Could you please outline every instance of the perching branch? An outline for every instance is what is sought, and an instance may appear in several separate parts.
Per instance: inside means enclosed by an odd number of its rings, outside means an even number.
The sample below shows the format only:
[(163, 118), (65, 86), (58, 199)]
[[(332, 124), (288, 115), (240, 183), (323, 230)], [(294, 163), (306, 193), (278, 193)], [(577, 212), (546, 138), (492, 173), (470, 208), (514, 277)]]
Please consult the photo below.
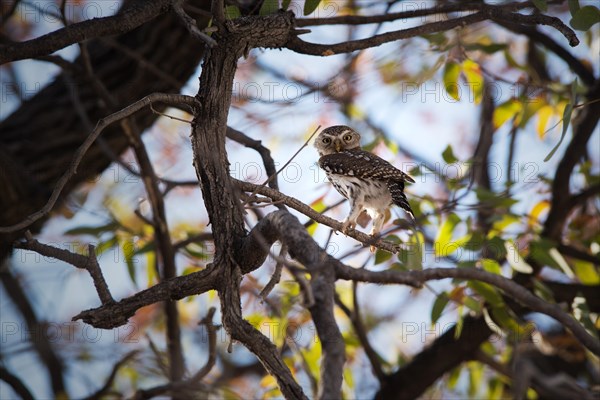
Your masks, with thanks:
[[(302, 213), (312, 219), (322, 224), (330, 227), (337, 231), (341, 231), (342, 227), (342, 223), (331, 218), (323, 215), (314, 210), (309, 206), (290, 196), (285, 195), (280, 192), (264, 186), (257, 185), (252, 183), (236, 180), (233, 181), (244, 191), (257, 193), (268, 197), (275, 201), (281, 201), (286, 205)], [(396, 254), (399, 250), (398, 245), (386, 241), (380, 238), (375, 238), (357, 230), (351, 230), (346, 234), (362, 243), (365, 247), (373, 245), (378, 248)]]

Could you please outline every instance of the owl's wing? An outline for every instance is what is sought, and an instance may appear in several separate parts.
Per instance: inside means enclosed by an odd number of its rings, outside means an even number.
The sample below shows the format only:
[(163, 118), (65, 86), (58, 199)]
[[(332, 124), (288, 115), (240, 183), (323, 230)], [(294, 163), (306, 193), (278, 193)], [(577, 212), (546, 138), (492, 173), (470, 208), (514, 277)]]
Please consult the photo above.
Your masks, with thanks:
[(369, 152), (362, 150), (351, 150), (325, 155), (320, 158), (318, 163), (321, 168), (330, 173), (357, 177), (367, 179), (403, 182), (408, 182), (415, 183), (412, 178), (383, 159)]

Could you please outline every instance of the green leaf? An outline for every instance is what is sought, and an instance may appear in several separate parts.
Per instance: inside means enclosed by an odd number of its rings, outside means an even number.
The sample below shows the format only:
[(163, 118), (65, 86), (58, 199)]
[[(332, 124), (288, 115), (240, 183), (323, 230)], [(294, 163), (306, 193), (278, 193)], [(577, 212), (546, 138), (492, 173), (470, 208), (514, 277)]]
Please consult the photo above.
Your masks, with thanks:
[(483, 370), (483, 366), (481, 363), (473, 362), (468, 362), (467, 366), (469, 373), (469, 387), (468, 392), (471, 398), (475, 398), (479, 391), (481, 383), (484, 381)]
[(501, 328), (508, 331), (512, 334), (514, 338), (522, 338), (527, 332), (531, 330), (531, 326), (522, 326), (518, 323), (515, 315), (506, 307), (497, 307), (491, 309), (491, 313), (493, 317), (493, 320), (499, 324)]
[(454, 335), (454, 339), (457, 340), (460, 338), (463, 329), (464, 323), (464, 317), (462, 312), (463, 307), (459, 305), (458, 310), (458, 317), (456, 322)]
[(600, 10), (594, 6), (588, 5), (581, 8), (574, 13), (573, 17), (570, 21), (570, 25), (576, 30), (585, 31), (589, 30), (593, 25), (600, 22)]
[(432, 307), (431, 314), (431, 323), (432, 325), (436, 323), (442, 315), (443, 311), (450, 300), (446, 292), (442, 292), (436, 299)]
[(461, 221), (459, 217), (455, 213), (450, 213), (441, 225), (436, 236), (434, 244), (434, 251), (436, 256), (446, 256), (452, 252), (456, 250), (456, 246), (450, 246), (452, 238), (452, 235), (457, 224)]
[(445, 89), (447, 92), (453, 99), (458, 100), (460, 99), (459, 90), (458, 84), (461, 71), (461, 67), (458, 63), (452, 62), (447, 62), (443, 74), (443, 80)]
[(388, 252), (389, 251), (380, 250), (378, 249), (375, 255), (375, 259), (374, 264), (377, 265), (384, 262), (388, 260), (392, 257), (392, 253)]
[(469, 296), (464, 296), (462, 300), (465, 306), (471, 310), (478, 314), (480, 314), (482, 310), (482, 306), (480, 302), (473, 298)]
[(442, 156), (444, 160), (447, 164), (452, 164), (458, 161), (458, 158), (454, 155), (453, 150), (451, 145), (448, 145), (444, 151), (443, 150)]
[(68, 230), (64, 233), (68, 235), (80, 235), (85, 234), (97, 236), (102, 233), (110, 231), (115, 231), (121, 226), (117, 222), (113, 221), (107, 224), (99, 226), (81, 226), (74, 228)]
[(572, 16), (580, 9), (579, 1), (577, 0), (568, 0), (568, 4), (570, 12)]
[(126, 264), (128, 273), (132, 282), (137, 285), (135, 266), (135, 262), (134, 258), (135, 252), (135, 245), (131, 239), (126, 239), (121, 241), (120, 245), (123, 252), (124, 257)]
[(481, 261), (481, 264), (483, 269), (488, 272), (500, 275), (501, 273), (501, 267), (499, 263), (496, 260), (483, 258)]
[(556, 145), (544, 159), (544, 163), (545, 162), (549, 161), (562, 143), (566, 134), (566, 132), (570, 123), (571, 115), (573, 108), (573, 103), (568, 103), (564, 110), (562, 122), (563, 123), (563, 127), (560, 139)]
[(466, 284), (478, 294), (482, 296), (492, 307), (498, 307), (504, 304), (502, 297), (498, 291), (492, 286), (488, 284), (482, 282), (476, 281), (470, 281)]
[(574, 265), (573, 267), (575, 274), (581, 283), (585, 285), (596, 285), (600, 284), (600, 276), (598, 272), (592, 263), (578, 260), (574, 260)]
[(321, 0), (306, 0), (304, 6), (304, 16), (306, 16), (314, 12), (320, 4)]
[(262, 16), (274, 14), (278, 11), (279, 7), (279, 1), (277, 0), (264, 0), (259, 12), (259, 15)]
[(237, 6), (230, 5), (225, 8), (225, 15), (226, 19), (232, 20), (241, 16), (241, 12)]
[(99, 256), (101, 255), (109, 249), (115, 246), (118, 242), (116, 236), (112, 236), (112, 237), (105, 241), (101, 242), (96, 246), (95, 251), (96, 255)]
[(502, 50), (504, 50), (508, 47), (507, 44), (501, 43), (483, 44), (477, 43), (473, 43), (471, 44), (465, 45), (465, 49), (468, 50), (477, 50), (482, 51), (487, 54), (492, 54)]
[(533, 4), (541, 11), (543, 12), (547, 11), (548, 7), (547, 2), (546, 0), (532, 0)]
[(291, 2), (291, 0), (283, 0), (282, 4), (282, 8), (283, 10), (287, 10)]
[(570, 102), (565, 107), (563, 114), (562, 123), (563, 125), (562, 130), (561, 137), (558, 143), (552, 150), (544, 160), (546, 162), (551, 158), (558, 148), (562, 142), (565, 136), (567, 130), (570, 123), (573, 106), (576, 102), (577, 98), (577, 78), (571, 83), (570, 92)]
[(475, 191), (477, 197), (480, 202), (492, 207), (509, 207), (519, 202), (518, 200), (508, 197), (504, 197), (504, 195), (495, 193), (482, 187), (477, 187)]
[[(409, 241), (399, 249), (398, 257), (399, 263), (394, 263), (391, 267), (397, 270), (421, 270), (423, 267), (422, 263), (423, 247), (425, 242), (423, 234), (417, 231), (416, 235), (411, 235)], [(418, 240), (416, 239), (418, 234)]]

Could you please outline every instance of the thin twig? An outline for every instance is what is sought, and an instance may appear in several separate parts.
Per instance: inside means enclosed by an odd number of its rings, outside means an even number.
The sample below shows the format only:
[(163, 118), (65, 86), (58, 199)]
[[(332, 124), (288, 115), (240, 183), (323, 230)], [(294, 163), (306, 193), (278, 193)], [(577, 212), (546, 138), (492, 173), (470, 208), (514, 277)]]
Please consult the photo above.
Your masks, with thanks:
[(88, 255), (86, 256), (75, 253), (68, 250), (55, 247), (43, 244), (33, 238), (30, 232), (25, 232), (26, 241), (22, 242), (16, 242), (14, 247), (34, 251), (42, 255), (60, 260), (81, 269), (87, 270), (91, 276), (101, 301), (103, 305), (112, 304), (114, 300), (109, 290), (99, 265), (95, 252), (95, 247), (89, 243), (88, 248)]
[(179, 18), (180, 18), (191, 35), (198, 39), (202, 41), (211, 48), (216, 46), (217, 42), (212, 38), (205, 33), (199, 30), (195, 20), (184, 11), (182, 5), (185, 0), (175, 0), (172, 5), (174, 11)]

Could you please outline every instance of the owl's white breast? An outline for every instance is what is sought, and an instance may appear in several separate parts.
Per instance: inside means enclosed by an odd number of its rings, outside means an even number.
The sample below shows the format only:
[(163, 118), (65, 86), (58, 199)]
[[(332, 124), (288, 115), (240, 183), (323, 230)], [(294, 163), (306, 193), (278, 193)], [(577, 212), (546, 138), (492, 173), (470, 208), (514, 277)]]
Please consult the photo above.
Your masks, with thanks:
[(363, 208), (373, 219), (378, 214), (382, 213), (392, 205), (392, 198), (386, 182), (377, 180), (363, 179), (352, 176), (329, 173), (328, 177), (334, 186), (342, 195)]

